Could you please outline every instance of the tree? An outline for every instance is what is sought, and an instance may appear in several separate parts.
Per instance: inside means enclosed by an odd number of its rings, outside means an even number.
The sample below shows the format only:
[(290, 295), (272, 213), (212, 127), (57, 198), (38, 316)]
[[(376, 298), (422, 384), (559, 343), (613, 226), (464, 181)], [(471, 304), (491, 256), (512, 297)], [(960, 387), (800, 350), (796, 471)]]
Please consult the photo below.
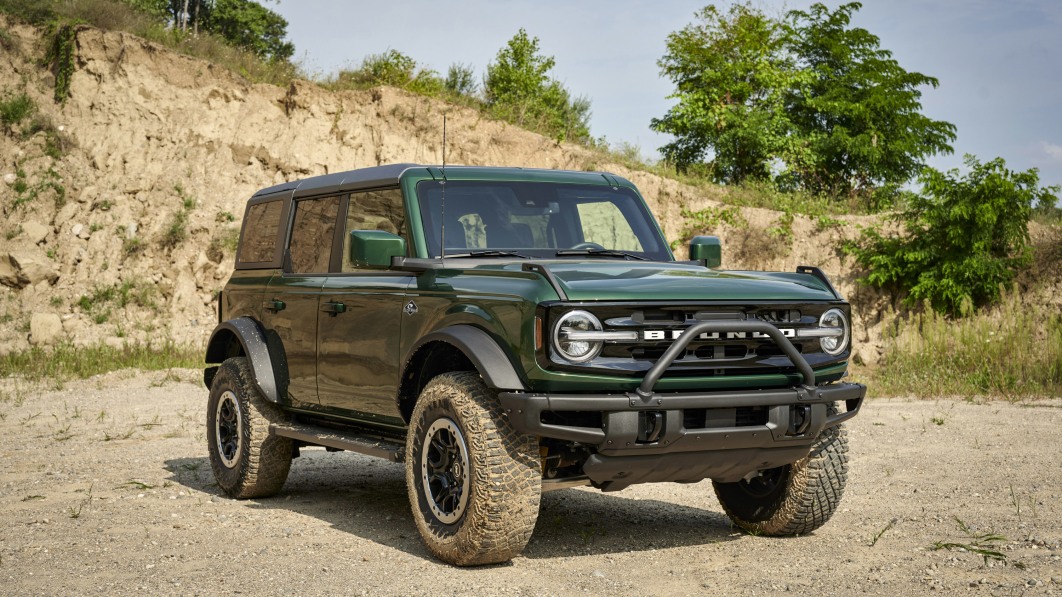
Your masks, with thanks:
[(838, 196), (873, 192), (878, 187), (902, 184), (919, 172), (927, 155), (950, 151), (955, 129), (950, 123), (932, 120), (921, 113), (921, 85), (937, 86), (937, 79), (904, 69), (868, 30), (851, 27), (851, 17), (862, 5), (849, 3), (831, 11), (820, 3), (805, 11), (790, 10), (781, 18), (770, 18), (747, 3), (733, 5), (725, 15), (711, 5), (697, 13), (698, 21), (668, 36), (666, 54), (659, 62), (663, 74), (675, 82), (677, 104), (662, 118), (652, 120), (652, 128), (677, 137), (661, 149), (667, 159), (681, 170), (701, 165), (710, 155), (709, 170), (717, 181), (735, 183), (774, 176), (779, 186)]
[(220, 35), (234, 45), (250, 51), (259, 57), (276, 61), (288, 60), (294, 53), (294, 45), (284, 40), (288, 23), (282, 16), (251, 0), (214, 0), (209, 21), (209, 30)]
[(769, 177), (771, 160), (784, 152), (791, 128), (784, 101), (784, 92), (794, 84), (795, 68), (784, 51), (784, 31), (780, 23), (747, 4), (734, 4), (725, 15), (711, 4), (696, 14), (699, 21), (667, 36), (667, 54), (658, 62), (663, 73), (676, 84), (676, 92), (668, 97), (679, 101), (663, 118), (652, 120), (651, 129), (676, 136), (675, 140), (661, 148), (664, 158), (682, 171), (704, 161), (710, 152), (714, 154), (710, 169), (711, 177), (718, 182), (738, 183), (748, 179), (763, 179)]
[(128, 4), (167, 23), (175, 30), (197, 34), (201, 31), (219, 35), (232, 45), (250, 51), (260, 58), (271, 60), (288, 60), (295, 53), (293, 44), (284, 40), (288, 23), (285, 18), (252, 0), (122, 0)]
[(1008, 170), (1003, 160), (998, 158), (982, 164), (973, 156), (967, 155), (964, 160), (969, 172), (962, 176), (958, 170), (942, 172), (926, 167), (918, 178), (923, 191), (910, 195), (906, 209), (892, 218), (904, 225), (905, 233), (899, 236), (885, 236), (875, 229), (865, 230), (859, 243), (847, 249), (868, 272), (863, 282), (905, 293), (909, 304), (929, 301), (936, 310), (952, 314), (966, 314), (973, 308), (999, 301), (1001, 286), (1010, 285), (1019, 269), (1028, 264), (1030, 259), (1028, 224), (1034, 204), (1055, 205), (1059, 186), (1041, 188), (1036, 168), (1021, 173)]
[(800, 140), (808, 149), (809, 161), (790, 160), (789, 170), (805, 190), (836, 196), (864, 193), (877, 187), (903, 184), (921, 171), (927, 156), (953, 151), (949, 144), (955, 137), (955, 125), (930, 119), (921, 113), (921, 86), (938, 86), (937, 78), (903, 69), (888, 50), (880, 49), (880, 39), (864, 29), (850, 27), (851, 17), (862, 5), (855, 2), (841, 6), (831, 13), (823, 4), (815, 4), (807, 12), (794, 10), (788, 14), (787, 45), (797, 59), (797, 67), (809, 76), (800, 88), (790, 88), (787, 101), (788, 110)]
[(484, 84), (484, 91), (488, 105), (501, 117), (523, 126), (531, 126), (562, 139), (588, 139), (589, 134), (590, 101), (584, 97), (572, 100), (568, 91), (559, 82), (549, 78), (549, 72), (555, 64), (554, 57), (540, 55), (538, 38), (530, 38), (522, 27), (498, 53), (494, 62), (488, 64)]

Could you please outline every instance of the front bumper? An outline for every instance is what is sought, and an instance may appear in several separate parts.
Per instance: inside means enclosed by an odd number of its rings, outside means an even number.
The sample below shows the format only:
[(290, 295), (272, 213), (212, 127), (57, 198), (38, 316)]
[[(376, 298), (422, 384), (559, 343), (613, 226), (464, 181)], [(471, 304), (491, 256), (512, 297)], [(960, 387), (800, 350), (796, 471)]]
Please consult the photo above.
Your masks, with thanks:
[[(728, 482), (739, 480), (750, 472), (786, 465), (806, 456), (820, 433), (857, 415), (867, 392), (862, 384), (838, 383), (820, 387), (728, 392), (655, 394), (645, 397), (638, 394), (558, 395), (503, 391), (498, 398), (515, 430), (526, 434), (581, 443), (594, 448), (582, 471), (598, 486), (612, 491), (636, 483), (667, 481), (694, 482), (707, 478)], [(600, 413), (601, 427), (575, 426), (546, 422), (548, 413)], [(738, 426), (712, 425), (744, 407), (765, 410), (763, 424)], [(829, 412), (828, 404), (844, 402), (844, 411)], [(705, 422), (703, 427), (687, 427), (690, 418)], [(690, 411), (704, 411), (707, 416), (687, 417)], [(652, 436), (645, 428), (653, 425)]]
[[(805, 457), (821, 433), (857, 415), (866, 395), (866, 387), (852, 382), (816, 386), (815, 373), (802, 356), (776, 328), (763, 322), (705, 322), (691, 327), (648, 372), (634, 392), (605, 394), (554, 394), (519, 392), (499, 392), (500, 403), (516, 431), (531, 435), (581, 443), (593, 449), (582, 470), (596, 486), (609, 490), (620, 489), (634, 483), (665, 481), (695, 482), (707, 478), (725, 482), (735, 482), (751, 472), (786, 465)], [(789, 357), (803, 377), (803, 385), (790, 388), (682, 393), (658, 393), (653, 389), (668, 367), (686, 348), (692, 338), (703, 331), (752, 331), (769, 336)], [(844, 402), (844, 410), (832, 409), (828, 405)]]

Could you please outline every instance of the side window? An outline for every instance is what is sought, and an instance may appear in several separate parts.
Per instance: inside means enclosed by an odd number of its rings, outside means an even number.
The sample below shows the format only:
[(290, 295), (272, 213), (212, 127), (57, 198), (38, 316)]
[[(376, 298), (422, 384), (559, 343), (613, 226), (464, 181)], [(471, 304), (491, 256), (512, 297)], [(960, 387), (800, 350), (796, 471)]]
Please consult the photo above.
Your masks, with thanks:
[(582, 203), (578, 204), (579, 217), (582, 223), (584, 241), (597, 243), (605, 248), (628, 251), (643, 251), (642, 246), (626, 218), (617, 205), (608, 201)]
[(246, 213), (238, 259), (242, 263), (274, 262), (280, 220), (283, 202), (278, 200), (256, 204), (250, 207)]
[(325, 198), (299, 201), (295, 203), (295, 218), (291, 234), (290, 251), (293, 273), (324, 273), (328, 272), (336, 223), (338, 215), (339, 197)]
[(400, 189), (386, 189), (358, 192), (354, 192), (350, 196), (344, 231), (342, 271), (353, 271), (357, 268), (350, 258), (350, 232), (356, 230), (379, 230), (398, 235), (406, 241), (408, 248), (409, 242), (406, 231), (406, 217), (403, 198)]

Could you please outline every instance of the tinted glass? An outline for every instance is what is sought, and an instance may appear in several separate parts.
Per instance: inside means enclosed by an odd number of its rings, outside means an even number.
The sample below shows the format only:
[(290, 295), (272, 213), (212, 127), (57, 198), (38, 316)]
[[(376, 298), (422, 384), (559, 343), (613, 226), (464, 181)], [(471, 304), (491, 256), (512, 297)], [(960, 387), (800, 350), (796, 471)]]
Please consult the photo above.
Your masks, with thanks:
[(282, 201), (277, 200), (251, 206), (246, 213), (238, 260), (245, 263), (266, 262), (274, 262), (280, 220), (282, 208)]
[(342, 271), (351, 271), (357, 267), (350, 259), (350, 232), (356, 230), (380, 230), (401, 236), (409, 244), (406, 232), (406, 222), (403, 198), (399, 189), (386, 189), (352, 193), (350, 197), (345, 226)]
[(422, 181), (417, 187), (419, 206), (430, 253), (434, 257), (439, 256), (440, 238), (445, 235), (446, 255), (489, 249), (507, 250), (531, 257), (556, 257), (558, 251), (569, 249), (605, 249), (629, 252), (652, 260), (669, 260), (670, 256), (664, 241), (640, 198), (629, 189), (603, 186), (524, 182), (472, 181), (450, 181), (445, 184), (445, 209), (442, 205), (443, 185), (436, 181)]
[(338, 196), (320, 199), (306, 200), (295, 203), (295, 219), (292, 230), (290, 249), (292, 268), (293, 273), (324, 273), (328, 272), (338, 212), (339, 202)]

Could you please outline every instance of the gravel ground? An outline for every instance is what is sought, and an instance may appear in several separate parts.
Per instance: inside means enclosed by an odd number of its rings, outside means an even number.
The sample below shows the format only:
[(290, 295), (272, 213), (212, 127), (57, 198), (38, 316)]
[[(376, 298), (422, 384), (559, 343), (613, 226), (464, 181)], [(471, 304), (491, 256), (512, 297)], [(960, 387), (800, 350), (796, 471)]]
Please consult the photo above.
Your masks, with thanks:
[[(265, 594), (615, 594), (646, 595), (799, 593), (816, 595), (962, 593), (981, 595), (1062, 595), (1062, 442), (1052, 438), (1062, 426), (1062, 398), (1025, 403), (872, 399), (849, 425), (851, 472), (842, 508), (826, 526), (809, 536), (785, 539), (748, 536), (732, 529), (707, 483), (641, 485), (612, 495), (581, 488), (545, 493), (536, 531), (523, 555), (504, 565), (459, 570), (435, 561), (420, 542), (408, 509), (402, 466), (353, 454), (304, 449), (279, 497), (238, 502), (221, 496), (213, 483), (203, 438), (206, 392), (196, 381), (199, 371), (145, 373), (125, 371), (56, 388), (5, 378), (0, 384), (0, 514), (0, 595)], [(973, 544), (980, 541), (999, 555), (995, 560), (958, 548), (933, 550), (935, 543)]]

